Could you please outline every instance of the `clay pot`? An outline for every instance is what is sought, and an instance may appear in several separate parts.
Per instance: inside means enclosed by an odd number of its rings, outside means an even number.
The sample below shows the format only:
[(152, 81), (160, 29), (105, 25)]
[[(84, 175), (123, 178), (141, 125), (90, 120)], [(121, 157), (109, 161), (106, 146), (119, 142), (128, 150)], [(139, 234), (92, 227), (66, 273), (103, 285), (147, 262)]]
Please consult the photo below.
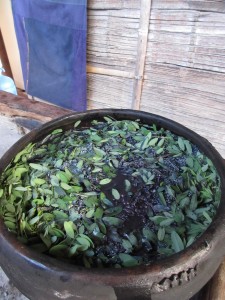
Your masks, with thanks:
[(220, 264), (225, 253), (225, 202), (224, 198), (225, 192), (225, 166), (222, 158), (209, 142), (194, 132), (177, 123), (160, 116), (138, 111), (115, 109), (105, 109), (71, 114), (49, 122), (26, 135), (7, 151), (0, 161), (0, 174), (19, 151), (23, 149), (28, 143), (37, 141), (43, 138), (53, 130), (57, 128), (63, 128), (67, 129), (73, 126), (74, 122), (81, 119), (83, 124), (88, 125), (92, 119), (100, 119), (104, 116), (108, 115), (118, 119), (128, 119), (132, 120), (139, 119), (144, 123), (149, 124), (155, 123), (157, 125), (168, 129), (176, 134), (184, 137), (197, 145), (200, 150), (212, 160), (221, 178), (222, 199), (216, 215), (212, 223), (202, 236), (189, 247), (179, 253), (152, 263), (148, 266), (140, 266), (132, 268), (114, 269), (92, 269), (71, 265), (45, 255), (37, 253), (33, 250), (19, 242), (14, 235), (9, 232), (0, 219), (0, 265), (18, 289), (30, 299), (44, 300), (57, 299), (83, 299), (87, 300), (98, 299), (104, 300), (125, 299), (134, 300), (142, 299), (165, 300), (188, 299), (201, 289), (206, 282), (211, 278)]

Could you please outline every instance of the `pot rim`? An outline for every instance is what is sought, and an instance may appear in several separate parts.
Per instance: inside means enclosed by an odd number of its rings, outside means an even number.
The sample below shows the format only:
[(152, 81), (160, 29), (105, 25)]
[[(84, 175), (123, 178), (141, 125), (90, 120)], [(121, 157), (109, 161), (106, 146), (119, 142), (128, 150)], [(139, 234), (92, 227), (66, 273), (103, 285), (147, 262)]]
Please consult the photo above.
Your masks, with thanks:
[[(15, 235), (7, 230), (2, 219), (0, 219), (0, 237), (6, 244), (11, 249), (22, 258), (30, 262), (40, 268), (51, 270), (55, 272), (65, 272), (74, 273), (75, 277), (83, 278), (86, 280), (109, 283), (108, 278), (115, 276), (114, 284), (118, 286), (122, 284), (121, 278), (127, 277), (127, 283), (131, 284), (134, 278), (145, 276), (150, 273), (156, 277), (163, 269), (164, 277), (167, 272), (171, 274), (174, 268), (182, 270), (186, 270), (190, 268), (190, 260), (193, 259), (193, 269), (199, 262), (204, 259), (210, 249), (214, 250), (222, 233), (225, 237), (225, 222), (224, 218), (225, 210), (225, 201), (222, 201), (222, 195), (221, 201), (213, 220), (205, 232), (190, 246), (180, 252), (161, 259), (159, 259), (148, 265), (142, 265), (137, 267), (116, 269), (114, 268), (92, 268), (88, 269), (84, 267), (74, 265), (40, 253), (35, 252), (34, 250), (18, 241)], [(173, 132), (178, 135), (182, 136), (198, 146), (200, 150), (210, 158), (216, 168), (221, 180), (221, 195), (225, 193), (225, 165), (223, 159), (216, 149), (207, 140), (188, 128), (176, 122), (164, 117), (146, 112), (127, 109), (100, 109), (83, 112), (75, 112), (53, 120), (44, 124), (28, 133), (20, 139), (4, 154), (0, 160), (0, 174), (14, 157), (20, 151), (29, 143), (41, 139), (53, 130), (60, 127), (66, 119), (67, 124), (74, 123), (75, 121), (84, 119), (88, 120), (101, 117), (108, 115), (120, 119), (140, 119), (144, 124), (148, 121)]]

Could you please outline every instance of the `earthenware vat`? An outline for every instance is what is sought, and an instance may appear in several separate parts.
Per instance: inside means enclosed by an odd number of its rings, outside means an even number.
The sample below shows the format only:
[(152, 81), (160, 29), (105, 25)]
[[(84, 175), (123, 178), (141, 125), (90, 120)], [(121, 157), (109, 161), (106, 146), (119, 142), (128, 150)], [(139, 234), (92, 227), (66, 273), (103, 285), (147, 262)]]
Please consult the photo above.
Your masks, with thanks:
[(148, 266), (139, 266), (134, 268), (114, 269), (87, 269), (62, 262), (48, 256), (39, 254), (19, 242), (5, 227), (0, 219), (0, 264), (6, 273), (18, 289), (30, 299), (40, 300), (63, 299), (106, 300), (123, 299), (136, 300), (141, 299), (164, 300), (188, 299), (196, 293), (213, 275), (224, 257), (225, 251), (225, 202), (224, 198), (225, 192), (225, 166), (222, 158), (209, 142), (194, 132), (179, 124), (163, 117), (139, 111), (115, 109), (105, 109), (71, 114), (49, 122), (26, 135), (10, 148), (0, 160), (0, 174), (16, 154), (24, 148), (27, 144), (41, 139), (56, 128), (70, 128), (78, 120), (83, 120), (82, 124), (88, 125), (91, 119), (100, 119), (104, 116), (109, 115), (116, 119), (127, 119), (134, 120), (139, 119), (144, 123), (150, 124), (154, 123), (188, 139), (193, 143), (212, 160), (221, 178), (222, 199), (216, 216), (207, 231), (195, 242), (191, 246), (179, 253), (153, 263)]

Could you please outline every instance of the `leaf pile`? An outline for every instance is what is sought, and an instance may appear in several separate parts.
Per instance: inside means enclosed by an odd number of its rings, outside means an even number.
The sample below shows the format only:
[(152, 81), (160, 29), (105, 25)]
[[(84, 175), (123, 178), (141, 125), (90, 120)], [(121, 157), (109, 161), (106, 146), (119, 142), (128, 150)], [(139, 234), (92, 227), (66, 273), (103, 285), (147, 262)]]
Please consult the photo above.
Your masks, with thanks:
[(101, 121), (93, 120), (90, 127), (81, 127), (79, 120), (71, 130), (56, 129), (41, 141), (27, 146), (23, 151), (19, 152), (1, 176), (0, 185), (0, 213), (8, 229), (16, 234), (20, 240), (38, 251), (63, 259), (69, 258), (71, 262), (88, 267), (126, 267), (149, 263), (154, 260), (180, 251), (189, 246), (206, 230), (215, 214), (220, 200), (220, 179), (211, 161), (194, 145), (184, 138), (176, 135), (165, 129), (143, 124), (138, 120), (134, 121), (126, 120), (119, 121), (106, 117)]

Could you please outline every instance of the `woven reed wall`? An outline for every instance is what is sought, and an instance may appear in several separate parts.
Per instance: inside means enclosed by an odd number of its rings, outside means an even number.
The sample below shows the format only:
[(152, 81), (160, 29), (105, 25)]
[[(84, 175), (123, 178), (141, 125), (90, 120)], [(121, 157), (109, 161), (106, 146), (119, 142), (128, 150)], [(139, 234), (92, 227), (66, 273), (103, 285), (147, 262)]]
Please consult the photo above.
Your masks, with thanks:
[(88, 109), (112, 107), (139, 109), (165, 116), (181, 123), (194, 130), (211, 141), (225, 158), (225, 1), (219, 0), (210, 1), (204, 0), (200, 1), (164, 0), (90, 0), (88, 6), (88, 37), (87, 41), (88, 105)]

